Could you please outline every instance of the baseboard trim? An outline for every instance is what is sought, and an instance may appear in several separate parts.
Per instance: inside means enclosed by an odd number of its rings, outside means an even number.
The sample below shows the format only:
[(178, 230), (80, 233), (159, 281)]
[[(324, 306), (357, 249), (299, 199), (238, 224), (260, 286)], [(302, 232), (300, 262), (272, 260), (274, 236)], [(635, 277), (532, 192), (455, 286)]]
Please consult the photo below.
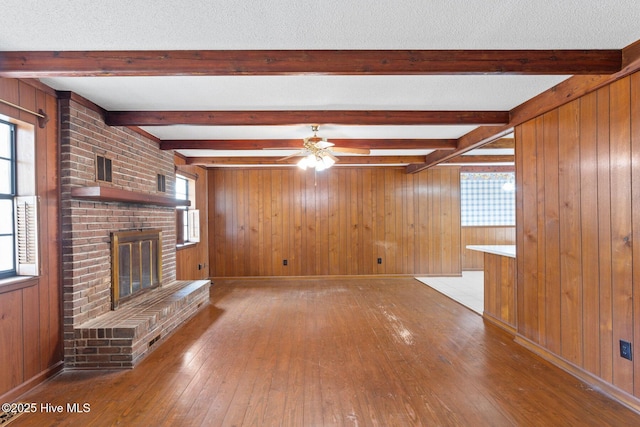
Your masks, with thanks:
[(0, 402), (13, 402), (22, 395), (38, 385), (61, 372), (64, 367), (64, 361), (58, 361), (58, 362), (40, 373), (0, 396)]
[(214, 281), (237, 280), (283, 280), (326, 279), (343, 279), (364, 278), (373, 279), (396, 278), (434, 277), (460, 277), (462, 274), (440, 274), (436, 275), (418, 274), (373, 274), (371, 275), (324, 275), (302, 276), (231, 276), (211, 277), (207, 278), (213, 283)]
[(598, 391), (602, 393), (640, 415), (640, 399), (616, 387), (593, 374), (574, 364), (560, 357), (527, 338), (516, 333), (514, 341), (544, 359), (572, 375), (588, 384)]
[(515, 337), (517, 333), (516, 328), (495, 317), (488, 313), (483, 311), (483, 319), (489, 323), (503, 330), (511, 335), (511, 336)]

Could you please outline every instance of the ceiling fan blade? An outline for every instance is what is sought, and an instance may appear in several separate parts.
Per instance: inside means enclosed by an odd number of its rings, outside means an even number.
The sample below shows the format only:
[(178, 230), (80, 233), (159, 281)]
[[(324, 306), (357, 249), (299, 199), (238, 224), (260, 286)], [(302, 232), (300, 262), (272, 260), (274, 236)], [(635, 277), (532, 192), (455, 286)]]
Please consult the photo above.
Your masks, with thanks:
[(290, 158), (307, 155), (308, 154), (304, 151), (299, 151), (295, 153), (281, 158), (277, 159), (277, 161), (282, 161), (286, 160)]
[(334, 145), (334, 144), (328, 141), (324, 140), (320, 140), (314, 143), (315, 147), (319, 149), (324, 149), (335, 146)]
[(339, 158), (333, 155), (331, 152), (327, 151), (326, 150), (326, 155), (327, 155), (336, 162), (340, 161), (339, 160)]
[(332, 146), (331, 151), (336, 152), (349, 153), (354, 154), (369, 155), (371, 150), (367, 149), (356, 148), (338, 147), (333, 147)]

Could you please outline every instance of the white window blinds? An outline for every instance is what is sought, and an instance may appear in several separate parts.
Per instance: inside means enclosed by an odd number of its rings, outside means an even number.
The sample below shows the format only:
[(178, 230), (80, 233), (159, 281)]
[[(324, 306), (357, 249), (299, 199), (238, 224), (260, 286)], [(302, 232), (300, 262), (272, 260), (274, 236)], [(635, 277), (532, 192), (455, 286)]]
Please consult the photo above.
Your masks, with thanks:
[(38, 232), (38, 201), (36, 196), (16, 196), (15, 201), (16, 235), (16, 273), (19, 275), (39, 275)]

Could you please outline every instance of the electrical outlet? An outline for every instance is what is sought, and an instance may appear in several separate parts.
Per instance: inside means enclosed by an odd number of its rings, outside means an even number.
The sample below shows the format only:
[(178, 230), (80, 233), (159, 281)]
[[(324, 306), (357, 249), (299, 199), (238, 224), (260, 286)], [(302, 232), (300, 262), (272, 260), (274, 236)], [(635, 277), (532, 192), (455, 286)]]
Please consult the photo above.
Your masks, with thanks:
[(287, 266), (288, 265), (288, 261), (289, 260), (285, 259), (283, 261), (283, 266)]
[(382, 258), (378, 258), (377, 260), (377, 264), (382, 264)]
[(625, 359), (632, 360), (632, 347), (630, 342), (622, 340), (620, 340), (620, 356)]

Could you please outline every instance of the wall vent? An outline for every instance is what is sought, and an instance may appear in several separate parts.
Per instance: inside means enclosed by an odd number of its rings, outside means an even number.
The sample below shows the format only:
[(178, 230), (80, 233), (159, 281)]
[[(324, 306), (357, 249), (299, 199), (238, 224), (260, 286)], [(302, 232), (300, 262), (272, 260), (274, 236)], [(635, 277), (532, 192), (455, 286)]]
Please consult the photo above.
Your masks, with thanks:
[(160, 340), (161, 335), (158, 335), (155, 337), (150, 341), (149, 342), (148, 346), (149, 348), (151, 347)]
[(106, 157), (98, 155), (96, 158), (96, 179), (99, 181), (112, 182), (112, 160)]
[(166, 192), (166, 176), (162, 174), (157, 174), (157, 191), (160, 192)]

